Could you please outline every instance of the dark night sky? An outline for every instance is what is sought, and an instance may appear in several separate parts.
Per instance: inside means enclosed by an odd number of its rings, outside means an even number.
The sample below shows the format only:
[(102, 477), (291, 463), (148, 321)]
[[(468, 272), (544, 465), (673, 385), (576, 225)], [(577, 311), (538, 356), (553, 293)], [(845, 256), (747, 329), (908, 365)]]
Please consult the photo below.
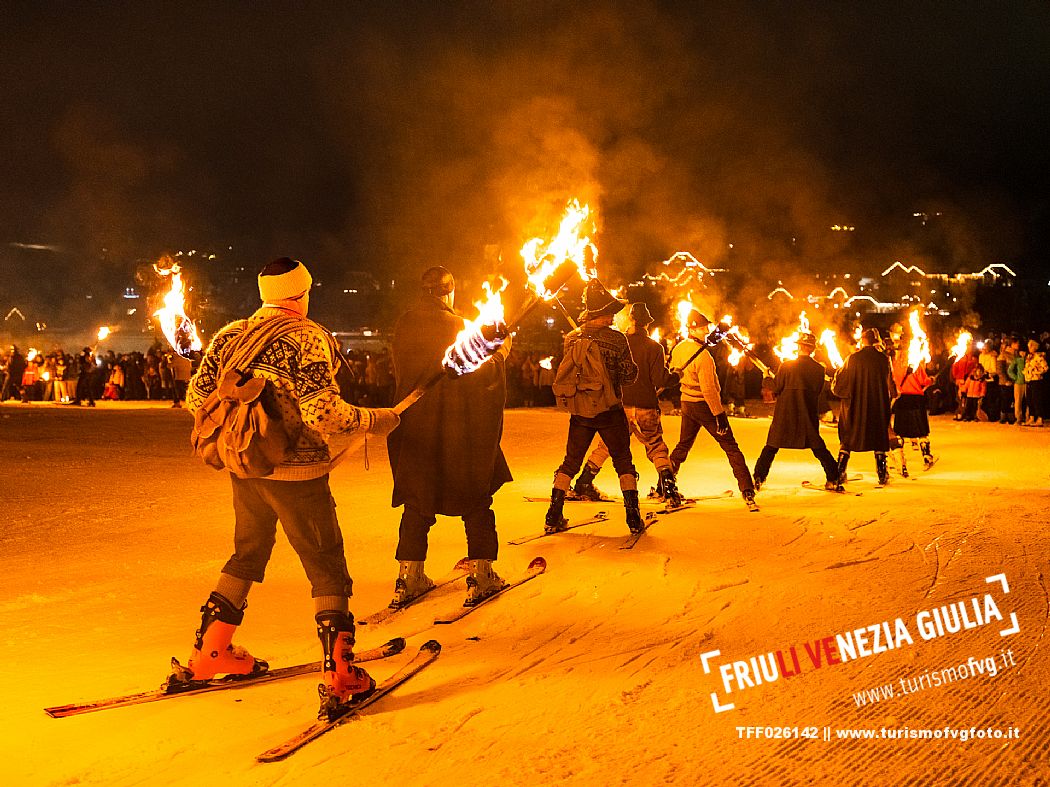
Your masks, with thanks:
[[(513, 257), (524, 238), (543, 230), (571, 195), (592, 201), (601, 215), (600, 266), (615, 281), (683, 247), (717, 264), (733, 242), (756, 267), (786, 264), (792, 236), (805, 242), (790, 264), (817, 267), (851, 252), (875, 266), (920, 252), (902, 229), (914, 211), (943, 212), (937, 238), (960, 268), (999, 260), (1031, 268), (1046, 265), (1050, 197), (1047, 124), (1050, 110), (1050, 4), (1037, 2), (967, 3), (679, 3), (644, 0), (599, 3), (493, 2), (481, 3), (6, 3), (0, 6), (0, 249), (11, 242), (54, 243), (85, 253), (105, 247), (117, 259), (232, 242), (263, 260), (282, 253), (304, 258), (330, 273), (347, 268), (398, 273), (434, 263), (479, 267), (486, 243)], [(826, 231), (835, 222), (858, 226), (855, 239)]]

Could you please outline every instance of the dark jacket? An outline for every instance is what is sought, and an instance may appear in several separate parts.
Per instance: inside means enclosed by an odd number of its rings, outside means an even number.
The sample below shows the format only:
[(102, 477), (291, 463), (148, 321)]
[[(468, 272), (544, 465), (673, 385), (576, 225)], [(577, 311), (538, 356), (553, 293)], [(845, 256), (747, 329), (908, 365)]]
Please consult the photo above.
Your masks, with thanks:
[[(478, 508), (512, 477), (500, 446), (506, 397), (505, 354), (501, 351), (474, 372), (455, 379), (444, 379), (402, 414), (400, 426), (388, 436), (389, 457), (394, 480), (392, 506), (407, 504), (424, 513), (460, 516)], [(438, 371), (445, 351), (464, 327), (464, 321), (436, 297), (425, 294), (414, 308), (402, 315), (395, 328), (392, 352), (398, 401)]]
[(801, 356), (795, 360), (786, 361), (780, 366), (773, 384), (773, 391), (777, 398), (773, 418), (766, 441), (767, 445), (778, 448), (795, 449), (807, 448), (822, 445), (824, 440), (819, 436), (818, 399), (824, 384), (825, 368), (811, 357)]
[(874, 347), (867, 346), (849, 356), (835, 376), (832, 388), (834, 394), (842, 399), (839, 426), (839, 436), (843, 449), (849, 451), (880, 451), (885, 452), (889, 450), (890, 390), (890, 363), (888, 358)]
[(660, 409), (656, 391), (667, 384), (668, 373), (664, 351), (662, 346), (642, 332), (628, 333), (626, 337), (634, 361), (638, 368), (638, 374), (634, 382), (622, 385), (622, 399), (624, 407), (633, 407), (645, 409)]

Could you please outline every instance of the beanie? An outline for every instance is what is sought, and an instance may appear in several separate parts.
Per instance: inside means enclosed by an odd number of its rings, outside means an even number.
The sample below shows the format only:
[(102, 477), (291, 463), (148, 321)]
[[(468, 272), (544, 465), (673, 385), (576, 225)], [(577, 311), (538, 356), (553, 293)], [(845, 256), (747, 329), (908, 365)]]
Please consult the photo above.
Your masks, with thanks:
[(258, 281), (260, 296), (264, 303), (275, 303), (280, 301), (297, 299), (307, 293), (312, 285), (312, 278), (305, 265), (298, 261), (285, 257), (274, 261), (266, 265), (259, 274)]

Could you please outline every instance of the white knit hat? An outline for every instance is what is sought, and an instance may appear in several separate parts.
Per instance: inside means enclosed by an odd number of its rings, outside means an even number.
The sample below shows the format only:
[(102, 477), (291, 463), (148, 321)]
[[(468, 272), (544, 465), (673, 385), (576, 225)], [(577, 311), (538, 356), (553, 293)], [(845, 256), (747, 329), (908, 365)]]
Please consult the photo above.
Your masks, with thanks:
[[(312, 277), (305, 265), (298, 261), (287, 258), (282, 258), (269, 264), (258, 277), (258, 285), (261, 299), (265, 303), (275, 303), (279, 301), (296, 299), (307, 293), (312, 285)], [(284, 272), (267, 274), (266, 271), (274, 269), (284, 269)]]

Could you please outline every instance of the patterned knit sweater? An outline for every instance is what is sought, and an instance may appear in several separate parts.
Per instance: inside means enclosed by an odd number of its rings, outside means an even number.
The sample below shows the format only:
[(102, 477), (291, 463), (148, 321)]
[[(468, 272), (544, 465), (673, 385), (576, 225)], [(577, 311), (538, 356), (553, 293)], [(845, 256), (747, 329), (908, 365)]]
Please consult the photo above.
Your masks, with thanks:
[[(287, 461), (276, 468), (268, 479), (292, 481), (318, 478), (330, 471), (331, 459), (327, 435), (370, 428), (371, 413), (348, 404), (341, 399), (335, 377), (337, 359), (334, 339), (316, 322), (303, 318), (300, 327), (281, 336), (248, 366), (254, 376), (268, 379), (273, 383), (282, 417), (292, 430), (302, 427), (298, 439)], [(190, 383), (187, 394), (187, 406), (193, 412), (220, 383), (219, 360), (228, 342), (242, 332), (248, 324), (254, 325), (269, 317), (288, 317), (288, 312), (264, 306), (246, 320), (238, 320), (222, 328), (211, 341), (200, 366)]]

